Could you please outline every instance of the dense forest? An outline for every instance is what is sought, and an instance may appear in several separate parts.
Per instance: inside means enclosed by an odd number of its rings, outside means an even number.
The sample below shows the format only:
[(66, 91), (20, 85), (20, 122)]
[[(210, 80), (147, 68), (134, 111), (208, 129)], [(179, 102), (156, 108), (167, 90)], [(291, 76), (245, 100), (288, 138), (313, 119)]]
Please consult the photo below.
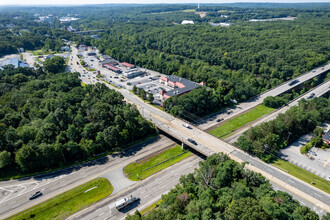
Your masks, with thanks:
[(205, 162), (200, 162), (200, 167), (192, 173), (185, 176), (181, 176), (179, 183), (166, 195), (162, 195), (162, 200), (158, 208), (143, 216), (137, 212), (135, 215), (126, 217), (126, 220), (137, 220), (144, 219), (148, 220), (161, 219), (167, 220), (178, 219), (201, 219), (205, 220), (214, 219), (249, 219), (253, 220), (260, 219), (298, 219), (315, 220), (319, 219), (318, 215), (307, 207), (302, 206), (287, 193), (273, 190), (270, 183), (261, 175), (248, 170), (244, 169), (244, 165), (229, 159), (228, 155), (220, 154), (214, 154), (207, 158)]
[[(316, 10), (312, 12), (305, 10), (291, 10), (285, 9), (281, 17), (290, 15), (298, 17), (293, 21), (257, 22), (248, 22), (242, 17), (237, 18), (232, 26), (226, 28), (214, 27), (207, 23), (206, 19), (213, 20), (207, 16), (202, 19), (198, 18), (193, 19), (196, 23), (192, 25), (186, 25), (174, 24), (170, 22), (168, 15), (156, 14), (165, 21), (153, 21), (154, 14), (150, 14), (147, 21), (131, 21), (126, 23), (114, 24), (103, 34), (101, 39), (90, 42), (103, 52), (119, 60), (128, 62), (167, 74), (174, 74), (198, 82), (204, 82), (217, 92), (211, 94), (211, 99), (218, 100), (218, 105), (209, 105), (199, 116), (230, 104), (229, 100), (243, 101), (327, 62), (330, 57), (328, 51), (330, 50), (329, 31), (330, 24), (328, 19), (329, 13), (325, 10)], [(193, 102), (186, 102), (181, 108), (188, 113)], [(171, 110), (171, 105), (167, 105), (166, 110), (173, 113), (180, 112), (175, 109)], [(186, 94), (184, 100), (193, 100), (192, 94)], [(220, 88), (224, 83), (227, 89)], [(172, 21), (176, 19), (176, 12)], [(177, 101), (172, 99), (171, 104)], [(191, 16), (197, 16), (192, 12)], [(190, 14), (181, 12), (181, 14)]]
[(289, 145), (298, 138), (305, 134), (311, 132), (319, 125), (323, 122), (330, 120), (330, 98), (315, 98), (308, 101), (304, 99), (300, 101), (298, 106), (293, 106), (283, 114), (279, 114), (276, 119), (268, 122), (265, 122), (258, 126), (249, 129), (244, 134), (240, 136), (236, 144), (244, 150), (255, 155), (268, 162), (276, 158), (279, 150)]
[[(77, 73), (59, 73), (49, 72), (52, 68), (34, 70), (29, 68), (21, 68), (13, 69), (12, 66), (6, 66), (0, 73), (0, 174), (4, 175), (11, 170), (28, 172), (54, 168), (77, 161), (82, 160), (99, 153), (116, 148), (143, 138), (155, 132), (153, 126), (142, 117), (134, 106), (125, 103), (121, 94), (107, 88), (104, 84), (88, 85), (82, 86)], [(57, 65), (63, 65), (64, 62), (60, 62), (54, 57), (50, 61), (54, 60)]]

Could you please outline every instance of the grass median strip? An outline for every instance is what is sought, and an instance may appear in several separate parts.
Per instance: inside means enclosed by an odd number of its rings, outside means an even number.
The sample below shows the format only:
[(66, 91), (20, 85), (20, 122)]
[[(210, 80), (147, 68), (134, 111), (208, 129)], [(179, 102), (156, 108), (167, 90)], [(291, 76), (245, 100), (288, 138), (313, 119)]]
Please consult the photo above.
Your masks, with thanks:
[(171, 148), (146, 158), (145, 159), (138, 162), (132, 163), (128, 165), (124, 168), (124, 172), (130, 180), (136, 181), (144, 179), (159, 171), (164, 169), (190, 156), (191, 152), (184, 150), (179, 146), (178, 146)]
[(208, 132), (211, 134), (217, 137), (219, 137), (223, 139), (230, 136), (234, 131), (235, 130), (259, 118), (264, 115), (268, 114), (273, 111), (275, 110), (275, 109), (267, 107), (263, 105), (258, 105), (258, 106), (250, 111), (247, 112), (229, 120), (218, 127)]
[(107, 179), (103, 178), (97, 178), (70, 190), (43, 202), (13, 216), (7, 219), (13, 220), (24, 219), (63, 219), (84, 208), (110, 195), (113, 191), (113, 187)]
[(330, 194), (330, 183), (326, 180), (303, 169), (287, 161), (281, 159), (277, 159), (273, 164), (274, 165), (288, 171), (289, 174), (296, 177), (305, 182), (312, 185), (321, 190), (329, 194)]

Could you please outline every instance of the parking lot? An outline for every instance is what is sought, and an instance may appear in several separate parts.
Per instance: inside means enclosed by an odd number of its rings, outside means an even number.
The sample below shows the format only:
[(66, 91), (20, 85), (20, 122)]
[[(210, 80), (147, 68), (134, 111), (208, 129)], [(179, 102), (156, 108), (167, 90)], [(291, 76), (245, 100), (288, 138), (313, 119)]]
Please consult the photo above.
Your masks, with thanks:
[[(301, 147), (305, 145), (309, 142), (312, 137), (311, 133), (303, 136), (286, 148), (281, 150), (281, 158), (286, 160), (312, 173), (321, 177), (321, 178), (328, 179), (330, 176), (330, 149), (325, 150), (313, 147), (310, 153), (309, 152), (310, 158), (306, 156), (301, 154), (300, 151)], [(326, 131), (330, 128), (330, 124), (325, 124), (321, 127), (325, 127)]]
[[(113, 66), (121, 69), (121, 74), (101, 66), (99, 57), (101, 54), (97, 50), (93, 50), (96, 54), (92, 56), (88, 56), (88, 53), (92, 50), (86, 50), (79, 53), (84, 57), (80, 58), (87, 64), (84, 69), (84, 73), (87, 75), (82, 77), (91, 77), (89, 78), (92, 82), (96, 83), (98, 79), (96, 77), (98, 71), (100, 71), (100, 77), (104, 80), (117, 87), (122, 88), (129, 90), (132, 90), (134, 85), (135, 87), (144, 89), (148, 93), (152, 93), (154, 97), (154, 104), (162, 105), (161, 95), (161, 91), (165, 90), (167, 91), (172, 89), (172, 88), (164, 85), (159, 82), (159, 76), (166, 76), (157, 72), (137, 67), (138, 69), (143, 71), (143, 75), (138, 76), (131, 78), (126, 78), (123, 73), (126, 71), (129, 71), (129, 69), (118, 62), (118, 64)], [(95, 71), (88, 71), (88, 69), (95, 69)]]

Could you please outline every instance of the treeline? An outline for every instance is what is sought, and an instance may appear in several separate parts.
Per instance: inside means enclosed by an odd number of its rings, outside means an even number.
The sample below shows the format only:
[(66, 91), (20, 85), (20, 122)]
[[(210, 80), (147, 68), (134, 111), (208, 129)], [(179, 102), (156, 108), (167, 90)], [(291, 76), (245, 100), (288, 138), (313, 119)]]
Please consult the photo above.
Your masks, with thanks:
[(9, 172), (13, 173), (37, 171), (58, 167), (82, 160), (107, 150), (112, 150), (145, 137), (155, 132), (153, 126), (141, 116), (135, 107), (125, 103), (121, 94), (107, 88), (104, 84), (88, 85), (82, 86), (77, 73), (54, 73), (48, 72), (53, 68), (48, 68), (47, 73), (40, 69), (36, 70), (25, 68), (14, 69), (9, 66), (0, 71), (0, 174), (5, 175)]
[[(228, 98), (240, 101), (245, 100), (325, 63), (330, 58), (329, 51), (329, 31), (326, 27), (330, 25), (327, 12), (323, 12), (316, 15), (308, 11), (303, 11), (298, 19), (294, 21), (264, 22), (244, 22), (225, 28), (214, 27), (205, 23), (190, 25), (158, 24), (158, 26), (152, 21), (132, 21), (128, 23), (113, 24), (110, 30), (106, 31), (100, 40), (92, 41), (93, 45), (97, 46), (102, 52), (122, 61), (125, 61), (170, 75), (174, 74), (198, 82), (204, 82), (214, 90), (221, 90), (219, 81), (229, 81), (232, 91)], [(194, 103), (186, 103), (191, 106)]]
[(162, 195), (160, 206), (142, 217), (138, 211), (132, 216), (126, 217), (126, 220), (145, 220), (162, 219), (166, 220), (177, 219), (262, 219), (299, 219), (318, 220), (319, 218), (317, 214), (309, 208), (302, 206), (287, 193), (280, 191), (274, 191), (270, 183), (261, 175), (245, 169), (243, 165), (229, 159), (228, 155), (222, 154), (214, 154), (207, 158), (205, 162), (200, 162), (200, 167), (192, 173), (181, 177), (178, 184), (166, 195)]
[(268, 162), (276, 158), (279, 150), (289, 145), (298, 138), (305, 134), (313, 131), (316, 127), (318, 125), (325, 121), (330, 120), (330, 99), (322, 98), (315, 98), (308, 101), (304, 99), (300, 101), (298, 106), (293, 106), (283, 114), (279, 114), (276, 119), (251, 128), (241, 135), (235, 144), (244, 150), (251, 153)]

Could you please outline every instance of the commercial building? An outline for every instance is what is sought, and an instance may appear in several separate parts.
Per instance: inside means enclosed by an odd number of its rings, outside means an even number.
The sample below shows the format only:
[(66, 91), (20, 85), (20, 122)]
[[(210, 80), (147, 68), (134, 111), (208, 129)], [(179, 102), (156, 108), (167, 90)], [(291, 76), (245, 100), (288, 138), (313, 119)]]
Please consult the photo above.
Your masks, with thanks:
[(323, 136), (322, 138), (323, 142), (327, 144), (328, 147), (330, 144), (330, 130), (328, 130)]
[(88, 52), (87, 55), (90, 56), (96, 56), (96, 53), (92, 51), (90, 52)]
[(106, 59), (99, 62), (103, 68), (104, 67), (106, 66), (104, 65), (116, 65), (119, 63), (117, 61), (111, 58), (107, 59)]
[(117, 73), (121, 73), (121, 69), (110, 65), (109, 64), (105, 64), (104, 67), (106, 67), (108, 69), (113, 71)]
[(9, 65), (13, 65), (15, 67), (13, 68), (22, 67), (31, 67), (28, 64), (22, 61), (21, 61), (17, 58), (8, 58), (10, 59), (6, 59), (2, 61), (0, 66), (1, 70), (3, 66)]
[(143, 75), (144, 73), (140, 70), (136, 69), (132, 69), (124, 72), (124, 76), (128, 78), (132, 78)]
[(125, 67), (130, 68), (130, 69), (135, 68), (135, 65), (125, 62), (120, 63)]
[(199, 85), (206, 85), (204, 84), (199, 84), (197, 83), (175, 75), (171, 75), (166, 77), (161, 77), (159, 78), (159, 82), (174, 89), (167, 91), (163, 90), (161, 93), (163, 101), (171, 97), (176, 95), (180, 96), (181, 95), (189, 92), (194, 89), (198, 88)]

